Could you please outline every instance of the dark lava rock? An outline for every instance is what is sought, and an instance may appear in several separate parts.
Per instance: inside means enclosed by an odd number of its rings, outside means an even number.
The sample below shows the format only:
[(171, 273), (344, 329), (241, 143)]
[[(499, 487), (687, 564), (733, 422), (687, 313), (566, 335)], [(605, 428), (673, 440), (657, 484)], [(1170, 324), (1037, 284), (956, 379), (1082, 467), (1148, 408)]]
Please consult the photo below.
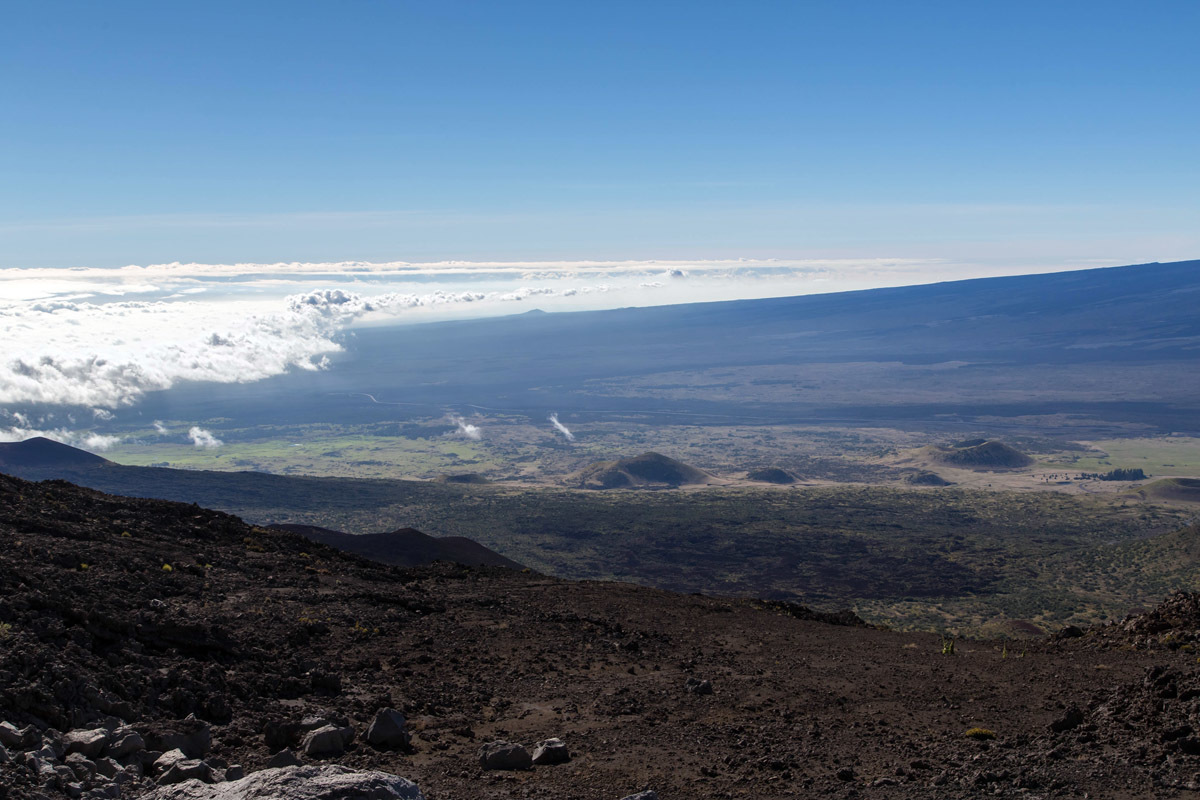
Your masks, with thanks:
[(479, 751), (479, 758), (480, 766), (485, 770), (523, 770), (531, 768), (533, 763), (531, 755), (527, 749), (522, 745), (505, 741), (495, 741), (482, 746)]

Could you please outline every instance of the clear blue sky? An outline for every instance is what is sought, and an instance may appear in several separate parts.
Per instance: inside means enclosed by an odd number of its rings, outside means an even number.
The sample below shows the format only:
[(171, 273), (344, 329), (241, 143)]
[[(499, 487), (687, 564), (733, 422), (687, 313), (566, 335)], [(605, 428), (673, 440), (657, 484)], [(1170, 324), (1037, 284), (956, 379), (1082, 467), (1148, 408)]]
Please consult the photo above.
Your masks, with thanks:
[(552, 2), (112, 2), (6, 3), (0, 34), (0, 266), (102, 266), (169, 261), (388, 260), (858, 255), (991, 257), (1111, 259), (1200, 257), (1200, 138), (1200, 2)]

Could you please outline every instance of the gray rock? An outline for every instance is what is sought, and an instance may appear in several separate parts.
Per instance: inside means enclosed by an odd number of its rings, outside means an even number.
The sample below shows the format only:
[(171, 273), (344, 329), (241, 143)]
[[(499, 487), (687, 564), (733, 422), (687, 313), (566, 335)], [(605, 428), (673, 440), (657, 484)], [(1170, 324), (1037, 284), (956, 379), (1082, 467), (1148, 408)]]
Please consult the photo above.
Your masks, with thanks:
[(65, 750), (66, 754), (79, 753), (90, 759), (98, 757), (109, 743), (110, 733), (102, 728), (92, 730), (78, 730), (69, 732), (62, 737), (62, 744)]
[(82, 784), (77, 782), (69, 782), (64, 784), (63, 791), (69, 798), (80, 798), (85, 790)]
[(655, 791), (651, 790), (647, 790), (639, 793), (627, 796), (621, 800), (658, 800), (658, 797)]
[(532, 755), (532, 763), (536, 765), (552, 765), (565, 763), (571, 760), (567, 745), (560, 738), (552, 738), (540, 742), (536, 745)]
[(150, 771), (152, 775), (160, 775), (164, 773), (176, 764), (188, 760), (187, 755), (181, 750), (177, 748), (162, 754), (154, 761)]
[(524, 770), (532, 767), (532, 757), (526, 748), (522, 745), (505, 741), (494, 741), (481, 747), (479, 753), (480, 766), (485, 770)]
[(122, 766), (111, 757), (101, 757), (96, 760), (95, 764), (97, 773), (112, 780), (118, 773), (122, 772)]
[(20, 731), (23, 741), (20, 747), (24, 750), (36, 749), (42, 745), (43, 737), (40, 731), (32, 725), (28, 725)]
[(228, 767), (225, 772), (225, 781), (236, 781), (245, 777), (245, 771), (243, 767), (235, 764)]
[(24, 738), (20, 730), (15, 727), (12, 723), (6, 722), (0, 722), (0, 745), (7, 748), (20, 749), (24, 742)]
[(206, 783), (214, 783), (216, 777), (211, 766), (202, 760), (196, 759), (186, 759), (174, 763), (156, 780), (157, 784), (162, 786), (177, 784), (189, 780), (196, 780)]
[(170, 724), (170, 729), (153, 731), (147, 738), (147, 746), (157, 750), (167, 751), (178, 748), (190, 758), (202, 758), (211, 745), (211, 734), (208, 724), (198, 719), (192, 714), (183, 720)]
[(366, 737), (369, 744), (381, 748), (390, 748), (405, 747), (410, 744), (410, 736), (406, 728), (407, 721), (405, 715), (396, 710), (388, 708), (377, 712), (367, 731)]
[(304, 737), (301, 748), (303, 753), (310, 757), (339, 756), (353, 740), (355, 731), (352, 727), (339, 728), (332, 725), (328, 725), (311, 731)]
[(127, 729), (119, 729), (113, 735), (105, 754), (115, 759), (121, 759), (138, 752), (146, 749), (146, 744), (142, 736), (135, 731)]
[(698, 695), (709, 695), (713, 694), (713, 688), (711, 681), (699, 679), (690, 676), (685, 683), (685, 688), (687, 692)]
[(90, 780), (97, 773), (97, 765), (78, 751), (67, 755), (65, 759), (65, 765), (71, 769), (77, 779), (82, 782)]
[(271, 756), (268, 762), (268, 767), (273, 768), (278, 768), (300, 766), (301, 762), (296, 755), (291, 749), (285, 749)]
[(425, 800), (416, 784), (398, 776), (376, 771), (358, 771), (338, 765), (319, 765), (268, 769), (254, 773), (239, 780), (207, 786), (199, 781), (188, 781), (169, 787), (161, 787), (145, 796), (141, 800)]

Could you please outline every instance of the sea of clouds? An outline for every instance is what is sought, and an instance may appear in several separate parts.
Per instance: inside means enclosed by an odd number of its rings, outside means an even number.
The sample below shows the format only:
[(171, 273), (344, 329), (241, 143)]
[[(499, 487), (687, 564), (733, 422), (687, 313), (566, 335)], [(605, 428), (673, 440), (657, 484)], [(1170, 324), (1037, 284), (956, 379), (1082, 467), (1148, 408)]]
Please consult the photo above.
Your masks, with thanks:
[[(645, 261), (373, 263), (169, 264), (116, 268), (0, 269), (0, 328), (5, 332), (0, 360), (0, 439), (16, 440), (42, 431), (95, 450), (114, 440), (98, 432), (114, 410), (136, 405), (147, 393), (166, 390), (182, 382), (252, 382), (295, 370), (330, 369), (330, 356), (342, 349), (341, 334), (354, 326), (404, 323), (444, 318), (518, 313), (533, 307), (553, 311), (788, 295), (926, 282), (956, 276), (953, 266), (935, 261), (874, 259), (813, 261), (740, 260), (679, 262)], [(72, 427), (45, 428), (49, 417), (68, 421)], [(45, 409), (64, 408), (56, 418)], [(203, 436), (197, 446), (213, 446)]]

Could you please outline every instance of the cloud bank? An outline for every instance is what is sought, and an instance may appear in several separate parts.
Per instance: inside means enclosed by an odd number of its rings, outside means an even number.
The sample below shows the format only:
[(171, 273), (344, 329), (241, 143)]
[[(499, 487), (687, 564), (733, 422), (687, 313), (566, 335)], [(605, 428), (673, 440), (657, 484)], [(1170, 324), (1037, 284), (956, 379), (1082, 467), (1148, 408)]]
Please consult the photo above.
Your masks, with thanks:
[(0, 269), (0, 328), (6, 332), (0, 359), (0, 413), (47, 406), (81, 407), (103, 424), (114, 410), (134, 405), (148, 393), (166, 390), (183, 382), (244, 384), (292, 371), (328, 369), (341, 346), (343, 332), (356, 325), (508, 313), (513, 306), (532, 303), (549, 311), (787, 295), (928, 281), (947, 276), (941, 262), (904, 259), (829, 260), (619, 261), (376, 263), (166, 264), (105, 269)]

